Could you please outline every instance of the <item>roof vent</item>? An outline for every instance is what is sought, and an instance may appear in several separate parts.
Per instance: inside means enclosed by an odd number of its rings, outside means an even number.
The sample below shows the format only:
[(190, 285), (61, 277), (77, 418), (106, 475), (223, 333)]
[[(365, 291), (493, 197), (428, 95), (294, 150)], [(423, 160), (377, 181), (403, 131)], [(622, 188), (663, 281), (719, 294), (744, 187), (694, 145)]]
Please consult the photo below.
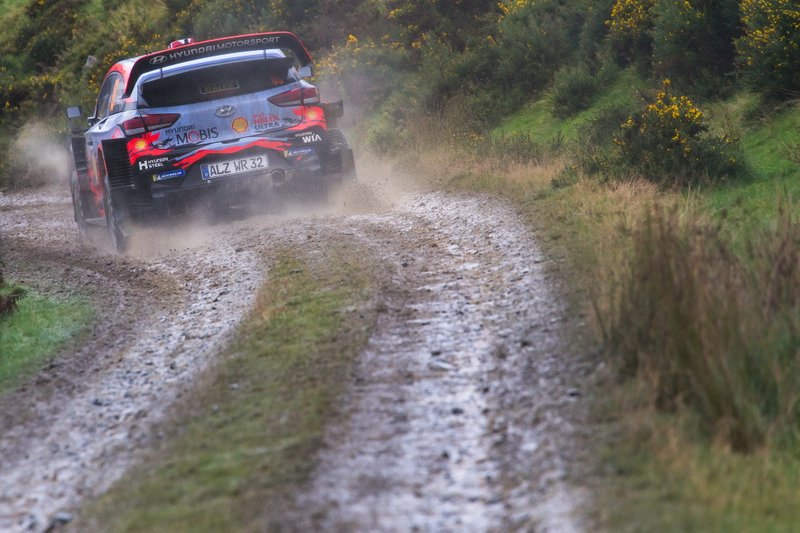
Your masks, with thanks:
[(176, 40), (170, 43), (169, 48), (169, 49), (173, 49), (188, 45), (194, 43), (194, 39), (190, 37), (182, 39)]

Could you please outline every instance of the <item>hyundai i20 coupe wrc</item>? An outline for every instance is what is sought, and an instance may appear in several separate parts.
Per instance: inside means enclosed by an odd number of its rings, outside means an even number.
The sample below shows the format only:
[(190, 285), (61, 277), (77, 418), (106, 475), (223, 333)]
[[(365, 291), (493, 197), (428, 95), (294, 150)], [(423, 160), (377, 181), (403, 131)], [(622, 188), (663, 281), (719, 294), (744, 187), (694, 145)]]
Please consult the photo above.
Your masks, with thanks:
[(118, 62), (108, 72), (102, 84), (92, 116), (84, 120), (79, 107), (67, 109), (72, 134), (70, 144), (75, 165), (70, 179), (75, 217), (82, 240), (93, 227), (105, 227), (116, 250), (121, 253), (128, 248), (133, 227), (191, 211), (197, 205), (223, 210), (245, 200), (267, 200), (284, 191), (307, 191), (317, 198), (326, 196), (329, 186), (355, 175), (353, 153), (336, 122), (343, 114), (342, 102), (321, 103), (319, 89), (303, 79), (312, 76), (312, 58), (300, 40), (291, 32), (271, 32), (221, 38), (199, 42), (188, 39), (174, 42), (165, 50)]

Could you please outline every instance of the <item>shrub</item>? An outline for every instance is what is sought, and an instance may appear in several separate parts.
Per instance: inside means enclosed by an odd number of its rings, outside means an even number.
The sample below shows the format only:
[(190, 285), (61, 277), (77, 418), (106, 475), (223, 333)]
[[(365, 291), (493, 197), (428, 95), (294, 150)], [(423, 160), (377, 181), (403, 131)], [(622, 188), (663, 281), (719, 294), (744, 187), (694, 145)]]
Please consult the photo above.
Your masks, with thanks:
[(562, 66), (571, 63), (580, 49), (574, 45), (580, 41), (584, 20), (587, 15), (582, 2), (566, 2), (562, 0), (540, 0), (535, 1), (504, 2), (501, 7), (505, 13), (499, 23), (500, 32), (498, 42), (503, 52), (497, 68), (501, 78), (510, 86), (519, 88), (530, 93), (539, 91), (549, 85), (555, 72)]
[(652, 48), (652, 41), (651, 30), (653, 25), (651, 10), (656, 0), (616, 0), (612, 8), (609, 18), (606, 23), (609, 29), (609, 40), (617, 60), (620, 64), (625, 65), (635, 62), (649, 64)]
[(619, 132), (620, 126), (636, 111), (635, 106), (625, 103), (620, 103), (603, 109), (582, 128), (577, 142), (574, 146), (578, 168), (588, 175), (600, 175), (607, 179), (621, 174), (624, 170), (623, 166), (619, 164), (618, 155), (615, 150), (616, 146), (611, 141)]
[(599, 86), (598, 78), (590, 72), (588, 68), (582, 65), (577, 67), (569, 67), (563, 68), (556, 73), (552, 89), (552, 111), (555, 116), (564, 118), (586, 109), (591, 105), (597, 94)]
[(653, 8), (653, 68), (657, 76), (670, 78), (679, 87), (692, 88), (693, 92), (708, 95), (715, 95), (722, 89), (726, 74), (733, 72), (735, 54), (734, 41), (739, 35), (739, 17), (738, 0), (696, 0), (692, 2), (676, 2), (672, 0), (658, 0)]
[(763, 91), (770, 97), (784, 100), (797, 97), (800, 85), (800, 14), (795, 0), (741, 0), (741, 19), (745, 34), (735, 42), (744, 77), (754, 89)]
[(689, 97), (672, 93), (670, 81), (665, 79), (662, 88), (651, 101), (624, 122), (614, 140), (620, 159), (620, 164), (644, 178), (665, 186), (690, 186), (702, 184), (732, 176), (739, 170), (741, 158), (732, 139), (711, 135), (700, 111)]
[(654, 209), (633, 234), (633, 251), (621, 275), (608, 323), (609, 349), (623, 378), (638, 377), (652, 385), (654, 406), (665, 411), (687, 406), (697, 413), (707, 435), (728, 444), (734, 450), (748, 452), (768, 443), (796, 439), (800, 420), (800, 361), (797, 349), (800, 344), (800, 225), (792, 218), (790, 206), (782, 210), (777, 227), (756, 235), (745, 250), (738, 252), (726, 239), (720, 226), (674, 211)]

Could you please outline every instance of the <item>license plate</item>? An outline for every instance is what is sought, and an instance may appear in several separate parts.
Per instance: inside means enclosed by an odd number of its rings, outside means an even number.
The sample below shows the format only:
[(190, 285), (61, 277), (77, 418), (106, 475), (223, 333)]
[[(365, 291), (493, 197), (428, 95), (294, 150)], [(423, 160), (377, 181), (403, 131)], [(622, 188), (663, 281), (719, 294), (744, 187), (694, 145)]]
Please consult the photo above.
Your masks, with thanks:
[(218, 162), (209, 164), (200, 165), (201, 175), (204, 180), (208, 180), (220, 177), (259, 171), (264, 170), (268, 167), (268, 157), (264, 155)]

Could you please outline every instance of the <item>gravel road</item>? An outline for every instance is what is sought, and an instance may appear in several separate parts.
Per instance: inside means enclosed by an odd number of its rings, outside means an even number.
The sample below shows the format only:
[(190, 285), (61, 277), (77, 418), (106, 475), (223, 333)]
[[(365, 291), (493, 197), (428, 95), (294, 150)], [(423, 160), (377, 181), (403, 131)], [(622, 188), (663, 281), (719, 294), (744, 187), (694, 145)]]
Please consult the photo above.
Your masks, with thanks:
[(548, 277), (547, 262), (531, 234), (511, 210), (496, 200), (437, 193), (408, 193), (361, 213), (332, 213), (309, 216), (265, 216), (196, 229), (188, 226), (171, 233), (150, 232), (136, 242), (130, 256), (120, 257), (78, 244), (68, 196), (60, 191), (0, 195), (0, 247), (7, 277), (50, 292), (76, 292), (106, 304), (86, 343), (66, 351), (28, 384), (0, 400), (0, 530), (45, 530), (56, 519), (69, 517), (87, 499), (100, 494), (132, 465), (159, 436), (151, 430), (230, 338), (265, 276), (264, 261), (275, 244), (305, 242), (321, 247), (343, 235), (356, 240), (386, 266), (381, 317), (343, 402), (341, 423), (331, 426), (312, 481), (297, 501), (304, 514), (293, 520), (298, 529), (338, 531), (580, 531), (579, 510), (586, 496), (569, 481), (579, 443), (585, 366), (563, 335), (566, 312)]

